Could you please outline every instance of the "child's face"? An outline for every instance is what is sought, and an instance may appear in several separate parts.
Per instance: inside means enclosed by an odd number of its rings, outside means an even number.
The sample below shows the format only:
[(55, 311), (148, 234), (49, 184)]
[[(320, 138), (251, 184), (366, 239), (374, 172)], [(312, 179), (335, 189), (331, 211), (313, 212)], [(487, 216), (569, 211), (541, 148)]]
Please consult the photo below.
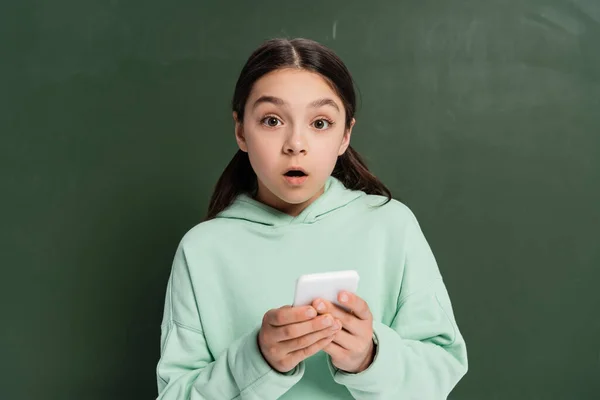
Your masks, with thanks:
[[(343, 154), (349, 145), (351, 130), (345, 127), (345, 111), (341, 100), (330, 86), (319, 74), (297, 69), (281, 69), (265, 75), (255, 83), (245, 107), (244, 122), (236, 124), (236, 138), (240, 149), (247, 152), (252, 166), (258, 178), (258, 199), (284, 212), (294, 215), (299, 213), (322, 193), (325, 182), (334, 169), (338, 156)], [(284, 174), (292, 167), (301, 167), (308, 175), (304, 178), (289, 178)], [(313, 103), (319, 100), (331, 100), (318, 103)]]

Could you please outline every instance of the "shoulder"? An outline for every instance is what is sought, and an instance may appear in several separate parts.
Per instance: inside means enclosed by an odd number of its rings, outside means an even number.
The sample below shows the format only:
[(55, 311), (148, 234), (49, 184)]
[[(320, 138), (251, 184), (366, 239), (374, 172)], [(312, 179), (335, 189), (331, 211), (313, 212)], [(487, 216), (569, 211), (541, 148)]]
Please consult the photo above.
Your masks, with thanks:
[(395, 199), (388, 200), (385, 196), (375, 195), (365, 195), (360, 198), (360, 205), (368, 212), (369, 217), (377, 219), (379, 221), (383, 221), (397, 225), (398, 224), (403, 224), (401, 225), (416, 223), (416, 218), (414, 213), (407, 205), (400, 201)]
[(421, 227), (416, 215), (410, 207), (401, 201), (393, 198), (388, 201), (387, 197), (378, 195), (366, 195), (359, 198), (357, 206), (360, 208), (354, 210), (354, 215), (362, 215), (362, 218), (358, 219), (357, 223), (367, 226), (371, 226), (378, 231), (382, 231), (395, 237), (420, 235), (422, 231)]
[(221, 243), (228, 240), (231, 235), (231, 230), (230, 221), (223, 219), (211, 219), (213, 220), (204, 221), (194, 226), (185, 233), (180, 242), (179, 247), (186, 253), (193, 250), (212, 248), (215, 243)]

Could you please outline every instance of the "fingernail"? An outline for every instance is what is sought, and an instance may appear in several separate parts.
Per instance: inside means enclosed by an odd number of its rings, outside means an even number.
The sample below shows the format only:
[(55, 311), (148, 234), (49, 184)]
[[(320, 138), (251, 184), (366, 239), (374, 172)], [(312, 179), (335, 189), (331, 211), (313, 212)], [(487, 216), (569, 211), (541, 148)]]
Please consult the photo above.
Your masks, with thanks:
[(317, 306), (317, 310), (321, 311), (325, 310), (325, 306), (323, 302), (320, 302)]
[(307, 317), (312, 318), (316, 316), (317, 314), (316, 310), (313, 308), (311, 308), (306, 311), (306, 313)]
[(331, 318), (330, 317), (326, 317), (323, 321), (323, 324), (326, 326), (328, 326), (332, 325), (333, 322)]
[(341, 302), (347, 302), (348, 300), (348, 295), (346, 293), (342, 293), (340, 297)]

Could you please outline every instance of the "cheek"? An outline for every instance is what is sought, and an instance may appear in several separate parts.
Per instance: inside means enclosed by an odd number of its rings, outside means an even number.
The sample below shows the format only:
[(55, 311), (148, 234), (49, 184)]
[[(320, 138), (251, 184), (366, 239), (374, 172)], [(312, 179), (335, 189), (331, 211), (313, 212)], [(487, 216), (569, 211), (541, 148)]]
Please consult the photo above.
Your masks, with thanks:
[(247, 138), (248, 154), (252, 165), (255, 170), (264, 171), (273, 168), (276, 162), (276, 154), (277, 144), (263, 139), (259, 140), (255, 137), (250, 136)]
[(323, 159), (333, 160), (334, 163), (337, 158), (342, 142), (342, 135), (340, 134), (331, 137), (327, 139), (326, 143), (321, 143), (321, 146), (318, 147), (318, 151)]

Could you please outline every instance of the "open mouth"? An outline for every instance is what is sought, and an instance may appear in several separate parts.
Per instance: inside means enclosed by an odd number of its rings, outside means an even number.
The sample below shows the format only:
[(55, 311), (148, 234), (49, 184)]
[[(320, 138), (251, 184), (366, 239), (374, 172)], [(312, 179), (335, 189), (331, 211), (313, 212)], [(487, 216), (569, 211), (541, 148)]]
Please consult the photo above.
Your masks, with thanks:
[(289, 170), (283, 175), (290, 177), (303, 177), (307, 175), (304, 171), (298, 170)]
[(290, 185), (297, 186), (304, 184), (307, 179), (308, 179), (308, 175), (302, 168), (298, 167), (293, 167), (284, 173), (284, 178)]

